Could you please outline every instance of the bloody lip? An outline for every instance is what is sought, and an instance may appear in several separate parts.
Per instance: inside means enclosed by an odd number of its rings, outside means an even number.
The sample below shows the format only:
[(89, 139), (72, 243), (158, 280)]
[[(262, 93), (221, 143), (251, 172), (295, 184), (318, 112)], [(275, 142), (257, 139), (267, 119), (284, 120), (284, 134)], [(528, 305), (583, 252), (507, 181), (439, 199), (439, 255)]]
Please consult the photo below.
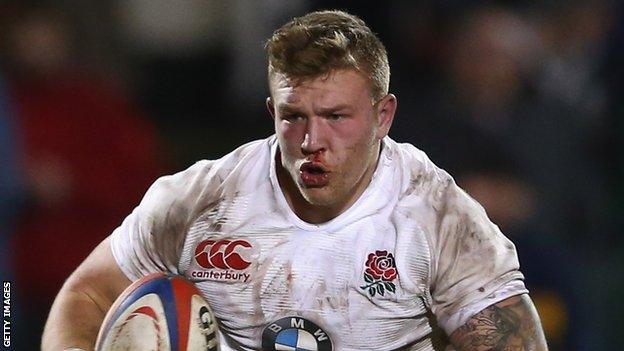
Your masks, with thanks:
[(307, 187), (321, 187), (326, 186), (329, 182), (329, 172), (323, 164), (318, 162), (306, 162), (301, 165), (300, 170), (300, 177), (303, 183)]

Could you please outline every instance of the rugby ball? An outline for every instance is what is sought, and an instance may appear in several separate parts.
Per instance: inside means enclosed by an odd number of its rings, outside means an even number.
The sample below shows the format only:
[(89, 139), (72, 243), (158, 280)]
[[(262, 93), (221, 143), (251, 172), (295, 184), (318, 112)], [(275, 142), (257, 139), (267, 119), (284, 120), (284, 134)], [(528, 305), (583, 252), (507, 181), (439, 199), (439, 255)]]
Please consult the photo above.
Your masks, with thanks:
[(199, 291), (191, 282), (180, 276), (173, 276), (157, 273), (145, 277), (131, 284), (117, 299), (108, 312), (98, 334), (95, 351), (119, 351), (123, 350), (144, 351), (144, 350), (171, 351), (220, 350), (216, 323), (211, 309)]

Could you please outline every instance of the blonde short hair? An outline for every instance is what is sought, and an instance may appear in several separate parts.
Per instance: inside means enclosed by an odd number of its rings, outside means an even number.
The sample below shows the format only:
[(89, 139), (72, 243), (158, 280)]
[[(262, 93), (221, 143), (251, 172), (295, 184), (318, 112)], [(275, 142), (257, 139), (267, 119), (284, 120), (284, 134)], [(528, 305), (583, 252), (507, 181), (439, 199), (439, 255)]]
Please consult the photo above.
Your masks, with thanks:
[(296, 17), (275, 31), (266, 44), (268, 56), (269, 82), (274, 74), (283, 74), (290, 78), (299, 79), (308, 79), (340, 69), (356, 69), (371, 81), (371, 98), (376, 102), (388, 93), (390, 73), (386, 49), (379, 39), (360, 18), (342, 11), (333, 10), (312, 12), (301, 17)]

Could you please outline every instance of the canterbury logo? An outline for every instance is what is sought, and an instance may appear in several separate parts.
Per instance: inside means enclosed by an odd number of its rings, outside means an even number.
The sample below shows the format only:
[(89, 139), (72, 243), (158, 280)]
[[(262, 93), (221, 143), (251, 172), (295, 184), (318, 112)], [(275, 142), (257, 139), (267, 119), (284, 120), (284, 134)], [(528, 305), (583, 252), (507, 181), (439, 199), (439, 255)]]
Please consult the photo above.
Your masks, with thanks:
[(201, 267), (209, 269), (213, 268), (242, 270), (247, 268), (252, 263), (245, 260), (241, 254), (245, 254), (246, 251), (252, 250), (252, 246), (247, 240), (217, 240), (203, 240), (197, 247), (195, 251), (195, 257), (196, 261)]

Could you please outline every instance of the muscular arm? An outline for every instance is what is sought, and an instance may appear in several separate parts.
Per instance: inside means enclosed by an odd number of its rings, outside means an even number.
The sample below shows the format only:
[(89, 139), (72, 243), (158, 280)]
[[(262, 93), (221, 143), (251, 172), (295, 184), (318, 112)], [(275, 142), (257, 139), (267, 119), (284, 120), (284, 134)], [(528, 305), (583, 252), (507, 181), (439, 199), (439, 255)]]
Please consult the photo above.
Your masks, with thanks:
[(536, 309), (528, 295), (521, 295), (512, 297), (488, 307), (476, 314), (450, 336), (451, 341), (458, 351), (530, 351), (546, 351), (547, 347), (545, 339)]
[(68, 279), (57, 296), (50, 312), (44, 331), (42, 341), (42, 350), (61, 350), (71, 347), (76, 347), (92, 351), (98, 331), (106, 313), (116, 298), (131, 282), (120, 270), (112, 255), (109, 239), (106, 239), (94, 250)]

